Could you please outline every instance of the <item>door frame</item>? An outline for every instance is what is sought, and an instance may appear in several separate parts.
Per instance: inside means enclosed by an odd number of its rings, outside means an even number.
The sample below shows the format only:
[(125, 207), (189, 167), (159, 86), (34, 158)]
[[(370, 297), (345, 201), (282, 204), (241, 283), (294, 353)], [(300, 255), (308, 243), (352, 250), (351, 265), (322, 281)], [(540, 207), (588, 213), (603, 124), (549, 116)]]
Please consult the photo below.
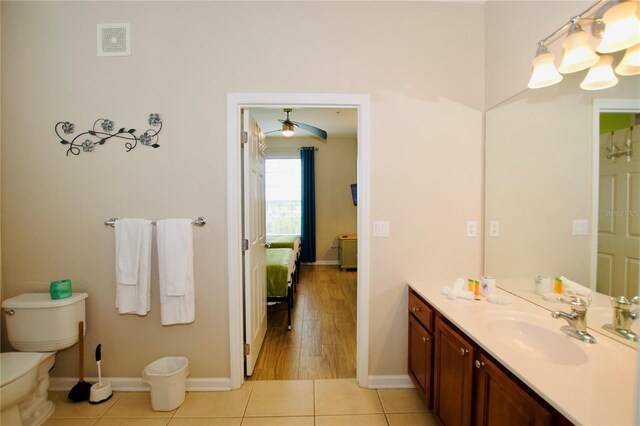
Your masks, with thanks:
[(358, 239), (357, 316), (357, 366), (356, 379), (359, 386), (368, 388), (369, 332), (369, 271), (370, 255), (369, 248), (370, 186), (369, 95), (361, 94), (295, 94), (273, 93), (228, 93), (227, 98), (227, 187), (228, 257), (229, 339), (230, 389), (238, 389), (244, 381), (243, 338), (242, 264), (241, 171), (241, 122), (240, 112), (242, 108), (257, 107), (280, 108), (286, 107), (345, 108), (355, 108), (358, 112), (357, 170), (358, 198), (357, 223)]
[(634, 113), (640, 113), (640, 99), (609, 99), (595, 98), (593, 102), (592, 135), (592, 182), (591, 205), (591, 231), (590, 288), (596, 292), (597, 274), (598, 236), (599, 185), (599, 175), (600, 125), (600, 114), (609, 112)]

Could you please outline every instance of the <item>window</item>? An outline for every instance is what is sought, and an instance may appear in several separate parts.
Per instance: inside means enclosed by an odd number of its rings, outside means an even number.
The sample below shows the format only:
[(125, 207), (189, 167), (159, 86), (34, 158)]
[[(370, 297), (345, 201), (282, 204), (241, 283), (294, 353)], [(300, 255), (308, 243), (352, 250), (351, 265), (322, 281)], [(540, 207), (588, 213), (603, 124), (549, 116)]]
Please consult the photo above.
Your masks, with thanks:
[(266, 235), (281, 234), (293, 234), (300, 235), (301, 231), (301, 164), (300, 159), (267, 159), (265, 163), (266, 207)]

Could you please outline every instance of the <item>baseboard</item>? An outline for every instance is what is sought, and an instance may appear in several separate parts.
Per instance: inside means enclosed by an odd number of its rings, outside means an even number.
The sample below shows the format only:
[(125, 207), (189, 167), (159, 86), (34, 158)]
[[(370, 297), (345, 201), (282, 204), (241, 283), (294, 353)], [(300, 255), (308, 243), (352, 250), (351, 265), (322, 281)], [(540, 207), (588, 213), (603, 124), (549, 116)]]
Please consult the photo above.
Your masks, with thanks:
[(302, 263), (302, 265), (339, 265), (339, 261), (337, 260), (325, 260), (321, 261), (317, 261), (310, 263)]
[[(231, 391), (231, 385), (230, 378), (187, 378), (186, 383), (186, 391)], [(151, 389), (148, 384), (142, 381), (142, 377), (106, 377), (102, 380), (109, 380), (114, 391), (147, 392)], [(50, 377), (50, 391), (68, 391), (78, 382), (78, 378), (58, 377)], [(89, 377), (84, 380), (90, 383), (97, 383), (98, 377)]]
[(371, 389), (399, 388), (413, 388), (415, 387), (409, 376), (410, 375), (382, 375), (380, 376), (369, 376), (368, 388)]

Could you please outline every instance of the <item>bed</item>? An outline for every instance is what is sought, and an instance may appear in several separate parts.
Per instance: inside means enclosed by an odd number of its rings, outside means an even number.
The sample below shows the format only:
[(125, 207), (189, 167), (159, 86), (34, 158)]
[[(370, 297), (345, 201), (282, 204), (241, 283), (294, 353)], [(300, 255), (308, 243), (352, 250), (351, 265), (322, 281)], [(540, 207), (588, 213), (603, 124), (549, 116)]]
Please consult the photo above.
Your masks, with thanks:
[(296, 257), (292, 249), (288, 248), (268, 248), (266, 252), (267, 286), (267, 302), (287, 302), (288, 329), (291, 330), (291, 310), (293, 306), (294, 277), (295, 275)]
[(300, 265), (301, 241), (300, 237), (297, 235), (268, 235), (266, 241), (270, 248), (288, 248), (292, 249), (295, 255), (295, 259), (296, 273), (294, 277), (295, 279), (293, 284), (294, 292), (296, 286), (299, 281)]

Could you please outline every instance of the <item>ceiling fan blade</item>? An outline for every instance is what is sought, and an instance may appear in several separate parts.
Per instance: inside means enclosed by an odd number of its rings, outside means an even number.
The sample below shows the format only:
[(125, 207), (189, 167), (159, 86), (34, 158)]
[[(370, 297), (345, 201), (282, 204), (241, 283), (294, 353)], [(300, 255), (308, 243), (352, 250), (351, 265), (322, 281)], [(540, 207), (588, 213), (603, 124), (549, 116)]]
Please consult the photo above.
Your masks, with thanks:
[(266, 134), (264, 135), (269, 134), (283, 131), (281, 129), (277, 129), (275, 130), (264, 132), (262, 133)]
[(302, 129), (303, 129), (325, 140), (327, 139), (327, 133), (325, 130), (318, 128), (314, 126), (299, 122), (292, 122), (296, 125)]

